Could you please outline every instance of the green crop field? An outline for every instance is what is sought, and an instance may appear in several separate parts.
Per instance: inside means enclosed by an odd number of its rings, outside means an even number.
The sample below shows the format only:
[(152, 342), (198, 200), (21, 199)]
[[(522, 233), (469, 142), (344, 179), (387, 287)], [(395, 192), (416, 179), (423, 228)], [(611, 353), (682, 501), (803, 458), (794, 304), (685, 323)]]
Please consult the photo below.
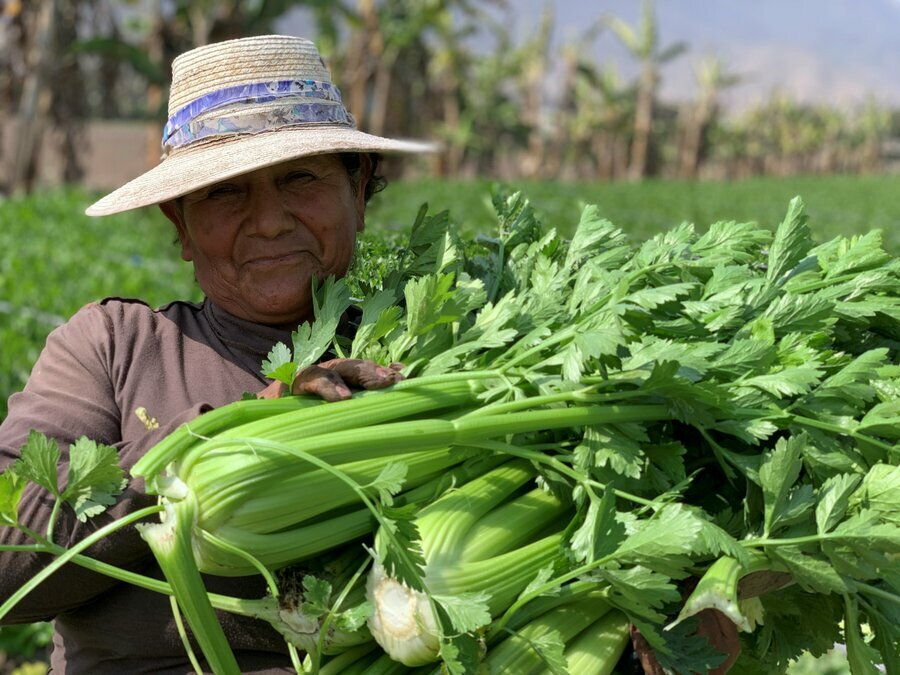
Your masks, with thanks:
[[(524, 192), (549, 223), (565, 233), (571, 231), (577, 222), (583, 203), (597, 204), (607, 219), (639, 240), (685, 221), (691, 222), (701, 229), (719, 220), (753, 221), (772, 229), (783, 217), (789, 200), (798, 195), (804, 200), (814, 234), (819, 240), (877, 229), (884, 231), (886, 249), (900, 253), (900, 176), (836, 176), (829, 177), (761, 178), (733, 183), (653, 181), (641, 183), (593, 183), (517, 182), (510, 184)], [(382, 228), (401, 229), (406, 227), (420, 202), (428, 202), (431, 210), (449, 209), (457, 224), (477, 231), (490, 223), (490, 182), (414, 181), (388, 187), (372, 204), (371, 218), (375, 231)]]
[[(52, 191), (0, 202), (0, 362), (0, 419), (5, 416), (7, 396), (22, 387), (48, 332), (84, 304), (107, 296), (138, 297), (155, 306), (173, 299), (199, 298), (188, 264), (179, 259), (172, 226), (154, 209), (105, 218), (87, 218), (82, 212), (95, 196), (76, 191)], [(638, 240), (687, 220), (702, 230), (717, 220), (753, 221), (772, 228), (780, 221), (792, 196), (803, 197), (815, 237), (823, 241), (835, 236), (882, 229), (888, 251), (900, 252), (900, 176), (849, 177), (762, 179), (733, 183), (648, 182), (639, 184), (512, 183), (511, 187), (525, 191), (544, 219), (564, 233), (572, 232), (584, 203), (598, 204), (606, 217)], [(379, 249), (384, 241), (397, 241), (414, 219), (421, 204), (427, 203), (431, 212), (448, 209), (454, 222), (473, 236), (491, 224), (490, 196), (492, 185), (486, 181), (469, 182), (422, 180), (393, 184), (372, 200), (364, 242), (369, 249)]]
[[(87, 218), (81, 213), (94, 196), (78, 191), (48, 191), (27, 198), (0, 200), (0, 421), (6, 415), (6, 397), (22, 387), (49, 331), (86, 303), (107, 296), (138, 297), (155, 306), (173, 299), (199, 299), (189, 265), (180, 260), (172, 226), (154, 209), (102, 219)], [(876, 176), (753, 180), (737, 183), (691, 183), (653, 182), (634, 184), (513, 183), (528, 195), (545, 221), (565, 234), (573, 231), (584, 203), (598, 204), (606, 218), (639, 240), (688, 220), (702, 230), (718, 220), (754, 221), (772, 229), (780, 221), (792, 196), (802, 196), (814, 235), (821, 242), (838, 235), (862, 234), (873, 229), (882, 230), (887, 250), (900, 253), (900, 177)], [(473, 237), (491, 224), (490, 182), (420, 181), (397, 183), (373, 199), (362, 249), (378, 254), (401, 239), (423, 202), (433, 211), (449, 209), (452, 220)], [(793, 673), (847, 673), (844, 657), (832, 655), (827, 660), (800, 662)], [(11, 640), (9, 629), (0, 632), (0, 662), (3, 656), (4, 634)]]

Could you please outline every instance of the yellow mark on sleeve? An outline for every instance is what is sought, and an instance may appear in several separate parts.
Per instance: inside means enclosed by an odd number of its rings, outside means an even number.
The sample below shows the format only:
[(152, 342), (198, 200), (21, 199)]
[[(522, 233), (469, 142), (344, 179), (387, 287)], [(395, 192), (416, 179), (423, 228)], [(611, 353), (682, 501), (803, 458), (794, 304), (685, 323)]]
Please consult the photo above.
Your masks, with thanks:
[(150, 417), (145, 407), (141, 406), (136, 409), (134, 413), (144, 425), (148, 431), (159, 428), (159, 423), (155, 417)]

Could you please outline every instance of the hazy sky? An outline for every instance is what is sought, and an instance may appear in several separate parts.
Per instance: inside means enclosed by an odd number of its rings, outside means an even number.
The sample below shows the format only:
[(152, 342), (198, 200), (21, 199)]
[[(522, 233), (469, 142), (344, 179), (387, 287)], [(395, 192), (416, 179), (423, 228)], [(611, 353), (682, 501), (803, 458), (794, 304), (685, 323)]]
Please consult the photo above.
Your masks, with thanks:
[[(719, 56), (732, 71), (742, 76), (742, 83), (727, 94), (734, 104), (744, 104), (768, 97), (774, 89), (800, 100), (855, 105), (871, 96), (900, 105), (900, 3), (896, 0), (661, 0), (655, 1), (661, 45), (665, 46), (681, 40), (689, 45), (688, 51), (664, 69), (663, 96), (674, 97), (688, 94), (694, 90), (694, 64), (705, 55)], [(614, 14), (636, 25), (642, 4), (639, 0), (556, 0), (549, 3), (558, 19), (557, 40), (570, 40), (603, 14)], [(616, 64), (624, 73), (634, 68), (632, 62), (609, 30), (596, 41), (594, 52), (597, 57)], [(523, 27), (534, 22), (548, 3), (544, 0), (518, 0), (513, 3)]]
[[(708, 54), (721, 58), (730, 71), (742, 76), (742, 83), (725, 94), (725, 104), (740, 107), (768, 98), (776, 90), (802, 102), (825, 102), (848, 106), (860, 105), (870, 95), (883, 102), (900, 106), (900, 0), (655, 0), (662, 46), (683, 40), (690, 50), (663, 70), (662, 96), (671, 100), (690, 97), (695, 87), (694, 64)], [(579, 37), (592, 23), (611, 13), (635, 25), (642, 9), (640, 0), (508, 0), (504, 20), (521, 39), (536, 29), (545, 6), (551, 8), (556, 18), (555, 47)], [(626, 78), (634, 74), (634, 63), (608, 29), (594, 43), (591, 56), (614, 67)], [(311, 28), (296, 15), (285, 25), (306, 35)]]

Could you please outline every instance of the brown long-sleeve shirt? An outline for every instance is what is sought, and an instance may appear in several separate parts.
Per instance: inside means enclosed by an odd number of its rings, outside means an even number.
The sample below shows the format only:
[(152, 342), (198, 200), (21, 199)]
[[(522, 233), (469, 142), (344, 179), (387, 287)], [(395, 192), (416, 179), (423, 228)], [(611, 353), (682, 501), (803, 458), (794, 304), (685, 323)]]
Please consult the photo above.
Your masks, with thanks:
[[(290, 345), (290, 332), (258, 325), (233, 317), (207, 300), (200, 305), (177, 301), (156, 311), (138, 301), (111, 299), (85, 307), (51, 334), (23, 391), (10, 397), (8, 416), (0, 427), (0, 471), (14, 461), (32, 428), (58, 440), (65, 462), (69, 445), (82, 436), (116, 447), (126, 472), (150, 447), (181, 424), (210, 409), (238, 400), (244, 392), (259, 392), (267, 382), (260, 372), (261, 361), (278, 340)], [(55, 620), (52, 672), (117, 675), (146, 672), (163, 673), (193, 673), (177, 632), (167, 597), (110, 579), (70, 564), (51, 576), (4, 620), (9, 623)], [(221, 621), (244, 673), (292, 672), (283, 641), (272, 628), (260, 621), (220, 613)], [(161, 579), (161, 574), (135, 528), (131, 526), (88, 550), (91, 556)], [(54, 533), (55, 541), (68, 546), (119, 515), (153, 503), (154, 498), (141, 494), (142, 484), (132, 480), (114, 507), (101, 516), (80, 524), (68, 508), (63, 509)], [(0, 552), (0, 603), (45, 565), (49, 558), (35, 554)], [(52, 501), (46, 492), (28, 487), (20, 507), (20, 518), (36, 531), (45, 532)], [(209, 591), (242, 597), (262, 597), (266, 592), (260, 578), (205, 577)], [(0, 544), (30, 543), (16, 529), (0, 526)], [(148, 429), (147, 418), (155, 418), (159, 428)], [(135, 412), (139, 407), (147, 410), (143, 420)]]

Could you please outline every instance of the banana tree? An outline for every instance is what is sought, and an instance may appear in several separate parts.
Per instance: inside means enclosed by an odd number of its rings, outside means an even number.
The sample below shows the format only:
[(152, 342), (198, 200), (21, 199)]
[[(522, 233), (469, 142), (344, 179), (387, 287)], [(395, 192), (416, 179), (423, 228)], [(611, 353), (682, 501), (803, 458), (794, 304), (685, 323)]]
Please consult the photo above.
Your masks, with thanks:
[(698, 97), (685, 116), (682, 132), (683, 137), (679, 154), (679, 174), (682, 178), (696, 179), (709, 125), (717, 112), (719, 94), (724, 89), (740, 83), (740, 77), (728, 72), (722, 59), (716, 56), (707, 56), (695, 65), (695, 73), (698, 86)]
[(643, 179), (648, 174), (654, 109), (660, 77), (661, 67), (686, 51), (687, 45), (681, 41), (662, 48), (659, 39), (657, 21), (652, 0), (643, 0), (641, 15), (637, 26), (631, 26), (619, 17), (609, 17), (606, 23), (626, 48), (640, 63), (640, 73), (638, 77), (632, 141), (628, 173), (630, 179), (637, 180)]

